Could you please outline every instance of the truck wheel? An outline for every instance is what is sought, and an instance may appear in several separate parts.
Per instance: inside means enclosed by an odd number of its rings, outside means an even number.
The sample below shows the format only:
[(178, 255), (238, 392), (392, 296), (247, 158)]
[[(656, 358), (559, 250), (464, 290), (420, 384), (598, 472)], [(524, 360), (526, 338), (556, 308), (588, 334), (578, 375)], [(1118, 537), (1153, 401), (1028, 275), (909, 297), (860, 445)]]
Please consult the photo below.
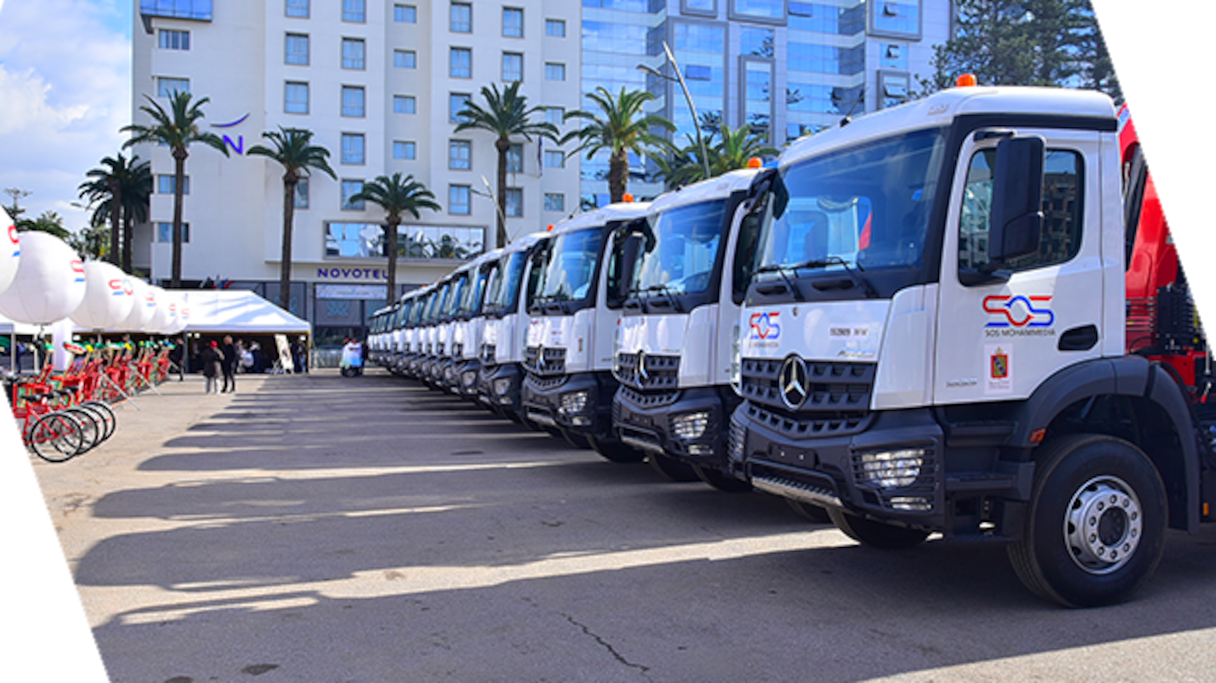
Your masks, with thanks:
[(561, 428), (560, 433), (569, 444), (575, 448), (582, 449), (589, 449), (591, 446), (586, 436)]
[(653, 469), (671, 480), (678, 482), (692, 482), (700, 480), (693, 466), (675, 459), (671, 457), (652, 453), (647, 455), (647, 460)]
[(628, 463), (642, 462), (645, 458), (645, 454), (618, 441), (604, 441), (594, 437), (589, 437), (588, 439), (593, 449), (603, 457), (613, 462)]
[(854, 540), (865, 545), (884, 550), (895, 550), (911, 548), (921, 544), (928, 536), (929, 532), (910, 528), (897, 526), (863, 518), (836, 508), (828, 508), (826, 511), (833, 524), (841, 531)]
[(694, 464), (694, 469), (701, 480), (720, 491), (728, 493), (744, 493), (752, 490), (752, 484), (748, 481), (741, 480), (723, 471)]
[(1106, 435), (1068, 435), (1044, 445), (1037, 467), (1023, 538), (1008, 547), (1008, 555), (1019, 578), (1036, 595), (1072, 608), (1112, 604), (1127, 598), (1139, 588), (1154, 571), (1162, 558), (1168, 517), (1166, 491), (1155, 466), (1137, 445)]
[(786, 498), (785, 501), (794, 512), (800, 516), (813, 523), (825, 524), (831, 521), (827, 510), (821, 506)]

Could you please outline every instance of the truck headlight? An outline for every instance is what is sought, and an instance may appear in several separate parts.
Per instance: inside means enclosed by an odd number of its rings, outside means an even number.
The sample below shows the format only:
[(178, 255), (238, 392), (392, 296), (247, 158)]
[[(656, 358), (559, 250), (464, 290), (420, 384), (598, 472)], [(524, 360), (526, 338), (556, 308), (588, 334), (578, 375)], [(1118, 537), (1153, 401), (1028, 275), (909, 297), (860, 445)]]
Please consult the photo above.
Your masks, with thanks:
[(496, 396), (504, 396), (509, 392), (511, 385), (511, 378), (500, 378), (493, 381), (493, 391)]
[(587, 391), (578, 391), (562, 395), (559, 409), (562, 414), (567, 415), (572, 415), (584, 412), (587, 406), (589, 397)]
[(862, 482), (882, 488), (897, 488), (909, 486), (915, 482), (919, 475), (925, 460), (926, 450), (921, 448), (882, 451), (862, 453), (858, 455), (859, 469), (858, 474)]
[(472, 388), (476, 381), (477, 373), (474, 371), (466, 371), (462, 373), (462, 385), (467, 388)]
[(672, 430), (677, 437), (683, 440), (691, 440), (699, 438), (704, 435), (710, 418), (709, 412), (701, 411), (676, 416), (672, 418)]

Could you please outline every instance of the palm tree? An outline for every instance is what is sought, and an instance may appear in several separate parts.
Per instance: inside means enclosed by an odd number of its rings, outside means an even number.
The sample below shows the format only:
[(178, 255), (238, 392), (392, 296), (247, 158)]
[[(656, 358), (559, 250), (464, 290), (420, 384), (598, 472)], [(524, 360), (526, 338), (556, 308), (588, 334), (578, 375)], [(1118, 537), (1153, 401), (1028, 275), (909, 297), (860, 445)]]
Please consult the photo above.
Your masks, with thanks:
[(311, 144), (313, 131), (280, 127), (278, 131), (263, 132), (262, 136), (270, 141), (273, 148), (257, 145), (250, 148), (247, 154), (265, 156), (283, 166), (285, 170), (283, 177), (283, 221), (279, 305), (284, 310), (290, 310), (290, 296), (293, 228), (295, 196), (299, 180), (310, 175), (310, 169), (316, 169), (326, 173), (336, 180), (337, 176), (326, 160), (331, 152), (324, 147)]
[(66, 241), (70, 239), (72, 234), (64, 228), (62, 216), (51, 210), (46, 210), (37, 219), (16, 219), (14, 222), (17, 232), (42, 232), (47, 233)]
[(434, 202), (434, 196), (425, 185), (415, 180), (411, 174), (403, 178), (401, 172), (395, 172), (391, 177), (382, 175), (364, 185), (362, 191), (351, 197), (350, 202), (366, 201), (379, 205), (386, 213), (386, 249), (388, 258), (387, 271), (387, 299), (390, 303), (395, 300), (396, 290), (396, 269), (398, 254), (398, 235), (397, 231), (402, 219), (402, 213), (409, 212), (415, 219), (420, 218), (419, 209), (441, 210), (440, 206)]
[(628, 91), (623, 87), (615, 98), (605, 87), (599, 85), (595, 92), (585, 95), (601, 109), (602, 115), (580, 110), (568, 112), (564, 119), (580, 118), (588, 121), (582, 128), (568, 132), (560, 141), (561, 145), (574, 138), (580, 141), (579, 146), (570, 152), (570, 156), (586, 151), (588, 161), (601, 149), (609, 152), (609, 165), (608, 182), (611, 202), (620, 202), (624, 197), (629, 171), (629, 153), (658, 157), (658, 151), (670, 149), (670, 144), (665, 138), (651, 133), (651, 129), (658, 127), (673, 133), (676, 125), (658, 114), (645, 114), (642, 109), (645, 103), (656, 98), (652, 93), (640, 90)]
[(507, 157), (512, 137), (521, 137), (530, 143), (533, 136), (557, 141), (559, 132), (556, 126), (547, 122), (532, 121), (533, 114), (545, 111), (542, 106), (528, 107), (526, 97), (519, 94), (520, 81), (515, 81), (506, 86), (504, 91), (500, 92), (496, 84), (481, 88), (481, 94), (487, 104), (484, 108), (470, 100), (458, 114), (460, 121), (454, 132), (469, 130), (484, 130), (496, 135), (495, 146), (497, 153), (497, 199), (498, 205), (497, 238), (500, 247), (509, 241), (505, 225), (507, 181)]
[(151, 106), (143, 105), (139, 109), (152, 119), (151, 125), (133, 124), (121, 128), (120, 132), (132, 132), (132, 137), (125, 144), (123, 148), (142, 143), (158, 143), (170, 147), (175, 163), (174, 212), (173, 223), (171, 288), (181, 287), (182, 256), (182, 210), (185, 176), (185, 162), (189, 155), (189, 146), (194, 143), (206, 144), (229, 157), (228, 151), (221, 137), (213, 133), (200, 130), (198, 123), (205, 115), (201, 107), (209, 101), (209, 97), (203, 97), (191, 103), (192, 95), (188, 92), (173, 91), (169, 96), (169, 112), (161, 107), (152, 97), (145, 95)]
[(120, 153), (114, 157), (106, 157), (101, 162), (103, 167), (92, 169), (86, 175), (93, 180), (83, 182), (79, 187), (79, 197), (88, 199), (91, 205), (95, 204), (89, 224), (95, 228), (109, 223), (109, 246), (106, 259), (130, 273), (131, 267), (132, 232), (134, 223), (147, 221), (148, 204), (152, 190), (152, 178), (149, 161), (140, 162), (137, 154), (128, 159)]
[[(716, 133), (710, 137), (707, 149), (711, 178), (733, 170), (745, 168), (750, 159), (776, 156), (780, 151), (767, 145), (763, 135), (755, 133), (750, 126), (744, 125), (734, 129), (721, 123)], [(704, 165), (701, 160), (699, 147), (690, 137), (688, 145), (675, 151), (671, 161), (656, 159), (662, 175), (670, 188), (705, 179)]]

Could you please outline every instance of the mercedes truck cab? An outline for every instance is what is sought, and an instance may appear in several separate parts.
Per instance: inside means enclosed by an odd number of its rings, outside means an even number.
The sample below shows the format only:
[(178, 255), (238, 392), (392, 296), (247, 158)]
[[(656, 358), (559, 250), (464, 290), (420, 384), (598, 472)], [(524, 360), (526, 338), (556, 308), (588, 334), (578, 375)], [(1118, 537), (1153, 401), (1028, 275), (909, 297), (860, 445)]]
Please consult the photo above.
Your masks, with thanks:
[(468, 282), (458, 303), (452, 338), (452, 370), (450, 378), (445, 377), (445, 383), (451, 392), (466, 397), (476, 396), (478, 370), (480, 366), (479, 354), (484, 323), (483, 308), (488, 280), (493, 268), (501, 257), (502, 249), (497, 249), (481, 255), (471, 261), (468, 270)]
[(521, 392), (524, 376), (523, 362), (529, 324), (528, 309), (534, 299), (540, 278), (540, 264), (532, 258), (544, 248), (550, 238), (550, 232), (539, 232), (517, 238), (505, 247), (500, 258), (491, 269), (483, 311), (484, 326), (479, 354), (480, 360), (478, 383), (480, 401), (495, 413), (518, 422), (522, 422)]
[(369, 318), (369, 330), (367, 342), (368, 352), (368, 358), (370, 362), (383, 367), (387, 367), (388, 350), (391, 337), (391, 323), (397, 306), (393, 305), (382, 308), (374, 312)]
[(626, 259), (624, 249), (616, 250), (616, 232), (637, 220), (645, 220), (649, 203), (617, 203), (567, 219), (556, 225), (546, 249), (540, 254), (542, 269), (538, 293), (532, 305), (524, 362), (526, 373), (522, 398), (526, 418), (548, 429), (558, 431), (577, 446), (590, 445), (609, 460), (638, 461), (645, 455), (619, 441), (612, 426), (612, 402), (618, 386), (612, 372), (614, 343), (623, 303), (622, 266)]
[(750, 485), (727, 472), (726, 447), (730, 414), (740, 401), (730, 384), (731, 343), (750, 276), (749, 268), (758, 228), (754, 213), (749, 220), (735, 219), (759, 170), (749, 169), (731, 172), (663, 195), (652, 202), (649, 218), (629, 236), (639, 241), (636, 262), (625, 271), (632, 274), (620, 322), (614, 375), (620, 385), (615, 396), (613, 415), (620, 442), (646, 453), (651, 464), (676, 481), (700, 479), (726, 491), (750, 490)]
[(389, 366), (393, 373), (399, 375), (404, 375), (407, 352), (406, 338), (408, 321), (417, 300), (415, 293), (411, 292), (401, 296), (398, 308), (394, 315), (390, 344), (390, 357)]
[(400, 360), (400, 365), (405, 376), (418, 380), (424, 345), (423, 334), (424, 316), (434, 290), (434, 285), (427, 285), (407, 295), (412, 297), (412, 304), (408, 315), (406, 319), (403, 337), (404, 343), (404, 355)]

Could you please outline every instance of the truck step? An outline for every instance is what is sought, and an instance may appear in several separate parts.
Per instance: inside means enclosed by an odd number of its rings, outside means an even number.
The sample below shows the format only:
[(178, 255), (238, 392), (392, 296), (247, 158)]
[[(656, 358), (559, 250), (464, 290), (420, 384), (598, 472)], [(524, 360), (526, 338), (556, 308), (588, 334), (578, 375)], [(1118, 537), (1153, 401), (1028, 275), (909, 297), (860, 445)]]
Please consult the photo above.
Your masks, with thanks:
[(842, 507), (842, 503), (834, 491), (789, 478), (767, 475), (769, 476), (753, 476), (751, 480), (754, 488), (776, 495), (822, 506)]

